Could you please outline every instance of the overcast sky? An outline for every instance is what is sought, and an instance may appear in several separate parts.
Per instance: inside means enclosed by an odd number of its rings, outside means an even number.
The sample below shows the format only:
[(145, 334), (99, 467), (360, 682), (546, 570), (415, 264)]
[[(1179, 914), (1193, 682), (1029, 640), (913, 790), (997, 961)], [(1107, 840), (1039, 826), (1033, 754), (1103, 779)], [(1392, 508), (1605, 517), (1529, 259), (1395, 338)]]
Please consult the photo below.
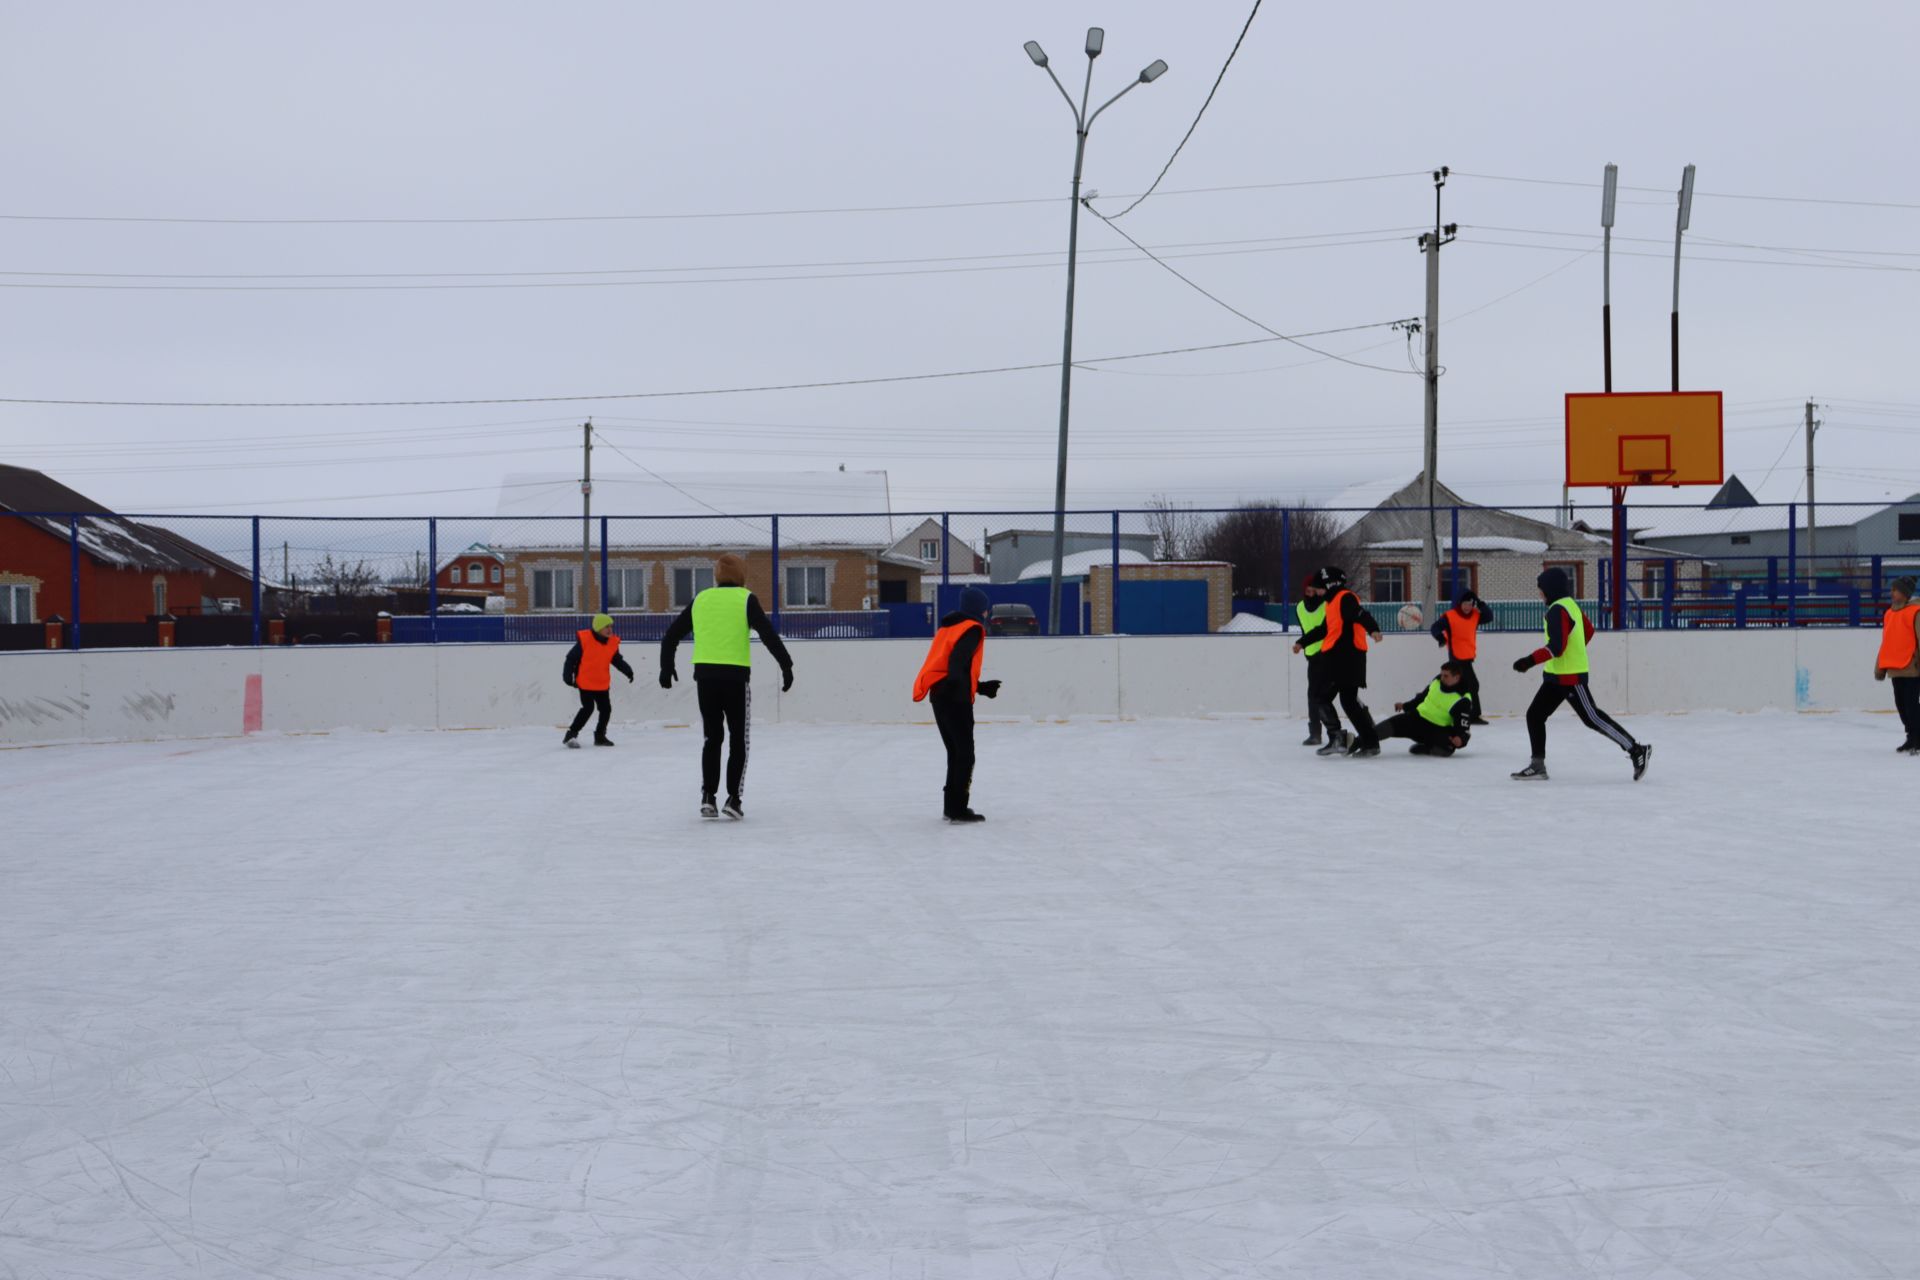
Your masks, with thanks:
[[(1037, 38), (1077, 94), (1086, 26), (1105, 26), (1096, 102), (1160, 57), (1172, 70), (1112, 108), (1092, 131), (1085, 176), (1109, 215), (1152, 180), (1190, 124), (1245, 20), (1251, 3), (603, 3), (7, 3), (0, 35), (0, 388), (9, 399), (177, 401), (473, 400), (690, 391), (1034, 365), (1031, 371), (868, 386), (566, 403), (263, 409), (0, 405), (0, 460), (40, 468), (119, 510), (489, 513), (504, 474), (577, 470), (582, 417), (604, 429), (600, 471), (886, 469), (897, 509), (1051, 505), (1072, 132), (1068, 107), (1020, 46)], [(1477, 500), (1551, 501), (1561, 473), (1561, 396), (1601, 387), (1598, 179), (1609, 160), (1622, 172), (1613, 275), (1616, 389), (1666, 389), (1674, 195), (1685, 163), (1700, 167), (1682, 280), (1683, 384), (1726, 392), (1728, 465), (1768, 500), (1789, 500), (1802, 482), (1801, 402), (1821, 400), (1822, 500), (1920, 491), (1912, 325), (1920, 281), (1920, 170), (1911, 163), (1920, 8), (1910, 4), (1530, 3), (1303, 5), (1267, 0), (1206, 115), (1157, 193), (1118, 225), (1223, 301), (1287, 334), (1383, 323), (1422, 312), (1425, 270), (1413, 239), (1432, 218), (1431, 168), (1452, 165), (1444, 216), (1462, 229), (1443, 255), (1440, 477)], [(1379, 369), (1326, 360), (1284, 342), (1104, 365), (1074, 375), (1072, 502), (1316, 497), (1420, 467), (1422, 391), (1405, 334), (1377, 328), (1307, 341)], [(1076, 355), (1095, 358), (1266, 337), (1082, 216)], [(724, 217), (707, 215), (972, 203), (973, 207)]]

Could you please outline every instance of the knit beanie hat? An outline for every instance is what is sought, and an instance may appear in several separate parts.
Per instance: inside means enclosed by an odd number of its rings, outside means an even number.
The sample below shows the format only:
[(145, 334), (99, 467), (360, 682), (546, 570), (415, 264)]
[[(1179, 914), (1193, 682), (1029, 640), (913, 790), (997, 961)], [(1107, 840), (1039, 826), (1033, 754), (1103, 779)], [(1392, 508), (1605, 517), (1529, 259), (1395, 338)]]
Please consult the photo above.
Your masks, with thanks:
[(714, 576), (716, 585), (737, 587), (745, 585), (745, 564), (741, 557), (732, 553), (724, 553), (717, 558), (714, 565)]

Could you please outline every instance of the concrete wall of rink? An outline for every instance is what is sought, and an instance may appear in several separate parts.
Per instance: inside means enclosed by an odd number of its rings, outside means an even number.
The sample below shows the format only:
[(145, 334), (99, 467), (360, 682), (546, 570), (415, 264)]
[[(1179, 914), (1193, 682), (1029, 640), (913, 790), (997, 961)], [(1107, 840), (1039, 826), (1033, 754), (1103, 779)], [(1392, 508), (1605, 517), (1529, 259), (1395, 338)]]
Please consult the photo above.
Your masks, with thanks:
[[(577, 695), (559, 679), (564, 645), (446, 644), (234, 649), (152, 649), (0, 653), (0, 745), (230, 736), (251, 732), (563, 727), (578, 707)], [(999, 700), (979, 702), (981, 718), (1305, 716), (1305, 663), (1290, 653), (1291, 635), (1251, 634), (1178, 637), (998, 638), (988, 641), (985, 674), (1006, 682)], [(1872, 679), (1877, 630), (1830, 630), (1601, 633), (1592, 644), (1594, 694), (1602, 706), (1621, 715), (1708, 710), (1886, 710), (1891, 690)], [(928, 722), (929, 710), (909, 697), (926, 646), (923, 640), (793, 641), (796, 687), (781, 695), (773, 661), (755, 646), (754, 715), (763, 722)], [(639, 678), (632, 686), (615, 675), (615, 725), (697, 722), (689, 647), (681, 649), (679, 684), (669, 693), (657, 686), (657, 646), (636, 644), (625, 651)], [(1374, 642), (1367, 700), (1377, 715), (1419, 690), (1437, 669), (1441, 651), (1423, 635), (1401, 635)], [(1482, 634), (1479, 662), (1484, 701), (1493, 717), (1521, 714), (1540, 677), (1511, 671), (1510, 661), (1538, 643), (1532, 634)]]

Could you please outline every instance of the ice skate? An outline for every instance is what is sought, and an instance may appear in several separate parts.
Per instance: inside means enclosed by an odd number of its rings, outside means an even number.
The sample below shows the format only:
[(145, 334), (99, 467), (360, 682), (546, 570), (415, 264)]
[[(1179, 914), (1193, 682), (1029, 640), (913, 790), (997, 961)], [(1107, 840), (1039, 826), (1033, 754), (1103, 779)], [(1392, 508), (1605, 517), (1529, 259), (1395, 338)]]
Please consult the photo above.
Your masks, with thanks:
[(1514, 780), (1531, 781), (1544, 781), (1549, 780), (1548, 772), (1543, 760), (1534, 760), (1521, 770), (1510, 775)]

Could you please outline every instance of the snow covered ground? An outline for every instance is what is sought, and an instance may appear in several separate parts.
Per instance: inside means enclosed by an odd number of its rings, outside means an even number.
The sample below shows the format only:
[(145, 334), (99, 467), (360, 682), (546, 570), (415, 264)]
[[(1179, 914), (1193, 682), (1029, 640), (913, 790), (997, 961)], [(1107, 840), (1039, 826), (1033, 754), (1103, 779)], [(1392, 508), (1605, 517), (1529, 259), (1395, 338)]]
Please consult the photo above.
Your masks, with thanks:
[(697, 743), (690, 729), (628, 730), (617, 749), (563, 752), (548, 731), (347, 735), (0, 750), (0, 1276), (28, 1278), (785, 1277), (1200, 1277), (1819, 1280), (1920, 1275), (1920, 870), (1912, 824), (1920, 761), (1895, 755), (1892, 716), (1703, 715), (1628, 721), (1658, 748), (1646, 782), (1567, 712), (1555, 719), (1552, 784), (1512, 784), (1524, 730), (1504, 719), (1457, 759), (1315, 760), (1294, 723), (1269, 719), (984, 726), (976, 829), (937, 823), (940, 750), (932, 727), (759, 727), (743, 824), (702, 824), (694, 815)]

